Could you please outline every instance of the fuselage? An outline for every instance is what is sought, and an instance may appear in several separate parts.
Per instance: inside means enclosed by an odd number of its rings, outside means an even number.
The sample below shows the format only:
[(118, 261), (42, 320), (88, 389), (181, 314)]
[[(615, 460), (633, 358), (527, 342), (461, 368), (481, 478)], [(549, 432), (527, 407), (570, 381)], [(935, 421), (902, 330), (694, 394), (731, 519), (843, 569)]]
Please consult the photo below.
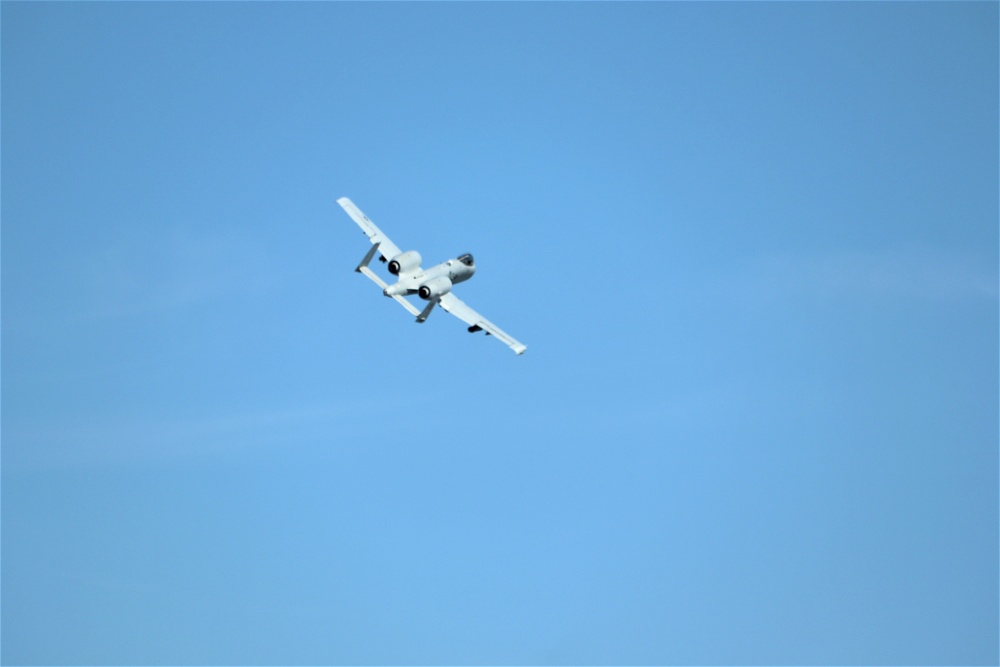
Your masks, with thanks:
[(409, 272), (399, 272), (397, 282), (387, 287), (383, 292), (387, 296), (391, 297), (396, 296), (418, 294), (423, 298), (428, 299), (450, 291), (452, 285), (468, 280), (475, 272), (475, 266), (471, 254), (465, 254), (456, 259), (451, 259), (427, 269), (417, 268)]

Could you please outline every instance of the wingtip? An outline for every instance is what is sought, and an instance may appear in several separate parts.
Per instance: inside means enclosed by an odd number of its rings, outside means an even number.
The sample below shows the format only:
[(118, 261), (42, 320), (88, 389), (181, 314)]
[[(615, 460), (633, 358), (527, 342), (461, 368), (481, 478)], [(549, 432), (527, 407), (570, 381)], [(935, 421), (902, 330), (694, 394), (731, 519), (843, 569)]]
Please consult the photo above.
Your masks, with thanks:
[(527, 348), (525, 345), (517, 345), (512, 348), (517, 355), (523, 355)]

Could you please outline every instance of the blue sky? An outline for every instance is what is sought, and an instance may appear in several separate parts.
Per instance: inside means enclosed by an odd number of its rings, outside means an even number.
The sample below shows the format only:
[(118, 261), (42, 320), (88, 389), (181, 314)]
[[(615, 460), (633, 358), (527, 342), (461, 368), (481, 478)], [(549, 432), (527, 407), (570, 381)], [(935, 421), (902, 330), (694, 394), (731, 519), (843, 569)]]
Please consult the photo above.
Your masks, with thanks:
[[(2, 3), (2, 654), (4, 664), (992, 664), (998, 662), (998, 5), (994, 3), (454, 4)], [(369, 245), (334, 200), (348, 195), (401, 246), (433, 262), (473, 251), (479, 271), (455, 293), (529, 346), (523, 358), (438, 311), (422, 326), (352, 270)]]

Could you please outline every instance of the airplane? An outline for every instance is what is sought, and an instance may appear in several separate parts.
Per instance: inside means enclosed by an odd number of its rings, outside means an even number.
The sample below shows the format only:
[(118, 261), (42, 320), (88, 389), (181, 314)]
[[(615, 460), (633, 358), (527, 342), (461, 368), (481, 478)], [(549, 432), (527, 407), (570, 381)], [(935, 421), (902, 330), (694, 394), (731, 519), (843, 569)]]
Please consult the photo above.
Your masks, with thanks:
[[(422, 259), (419, 253), (413, 250), (402, 252), (348, 197), (340, 197), (337, 202), (363, 231), (373, 245), (355, 270), (371, 279), (383, 289), (383, 294), (395, 300), (416, 317), (417, 324), (425, 322), (436, 304), (469, 325), (467, 330), (471, 333), (484, 331), (507, 345), (518, 355), (524, 354), (526, 347), (461, 301), (451, 291), (453, 285), (468, 280), (476, 272), (473, 256), (467, 253), (427, 269), (420, 268)], [(368, 267), (377, 252), (382, 263), (388, 262), (388, 270), (398, 280), (390, 286)], [(421, 312), (405, 297), (414, 294), (428, 302)]]

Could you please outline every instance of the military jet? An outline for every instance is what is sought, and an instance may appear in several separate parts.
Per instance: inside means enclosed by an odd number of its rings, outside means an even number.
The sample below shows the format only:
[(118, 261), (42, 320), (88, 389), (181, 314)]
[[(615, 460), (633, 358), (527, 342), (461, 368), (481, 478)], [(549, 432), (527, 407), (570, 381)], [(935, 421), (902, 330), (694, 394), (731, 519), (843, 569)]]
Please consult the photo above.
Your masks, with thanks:
[[(418, 323), (424, 322), (437, 304), (466, 323), (470, 333), (484, 331), (510, 347), (516, 354), (521, 355), (526, 350), (525, 346), (487, 320), (455, 296), (451, 290), (455, 284), (468, 280), (476, 272), (472, 254), (466, 254), (426, 269), (421, 268), (422, 259), (419, 253), (413, 250), (402, 252), (349, 198), (343, 197), (336, 201), (357, 224), (373, 244), (356, 269), (381, 287), (385, 296), (392, 298), (415, 316)], [(368, 266), (377, 253), (382, 263), (388, 263), (387, 269), (397, 280), (390, 286)], [(422, 310), (418, 310), (406, 297), (415, 294), (428, 303)]]

